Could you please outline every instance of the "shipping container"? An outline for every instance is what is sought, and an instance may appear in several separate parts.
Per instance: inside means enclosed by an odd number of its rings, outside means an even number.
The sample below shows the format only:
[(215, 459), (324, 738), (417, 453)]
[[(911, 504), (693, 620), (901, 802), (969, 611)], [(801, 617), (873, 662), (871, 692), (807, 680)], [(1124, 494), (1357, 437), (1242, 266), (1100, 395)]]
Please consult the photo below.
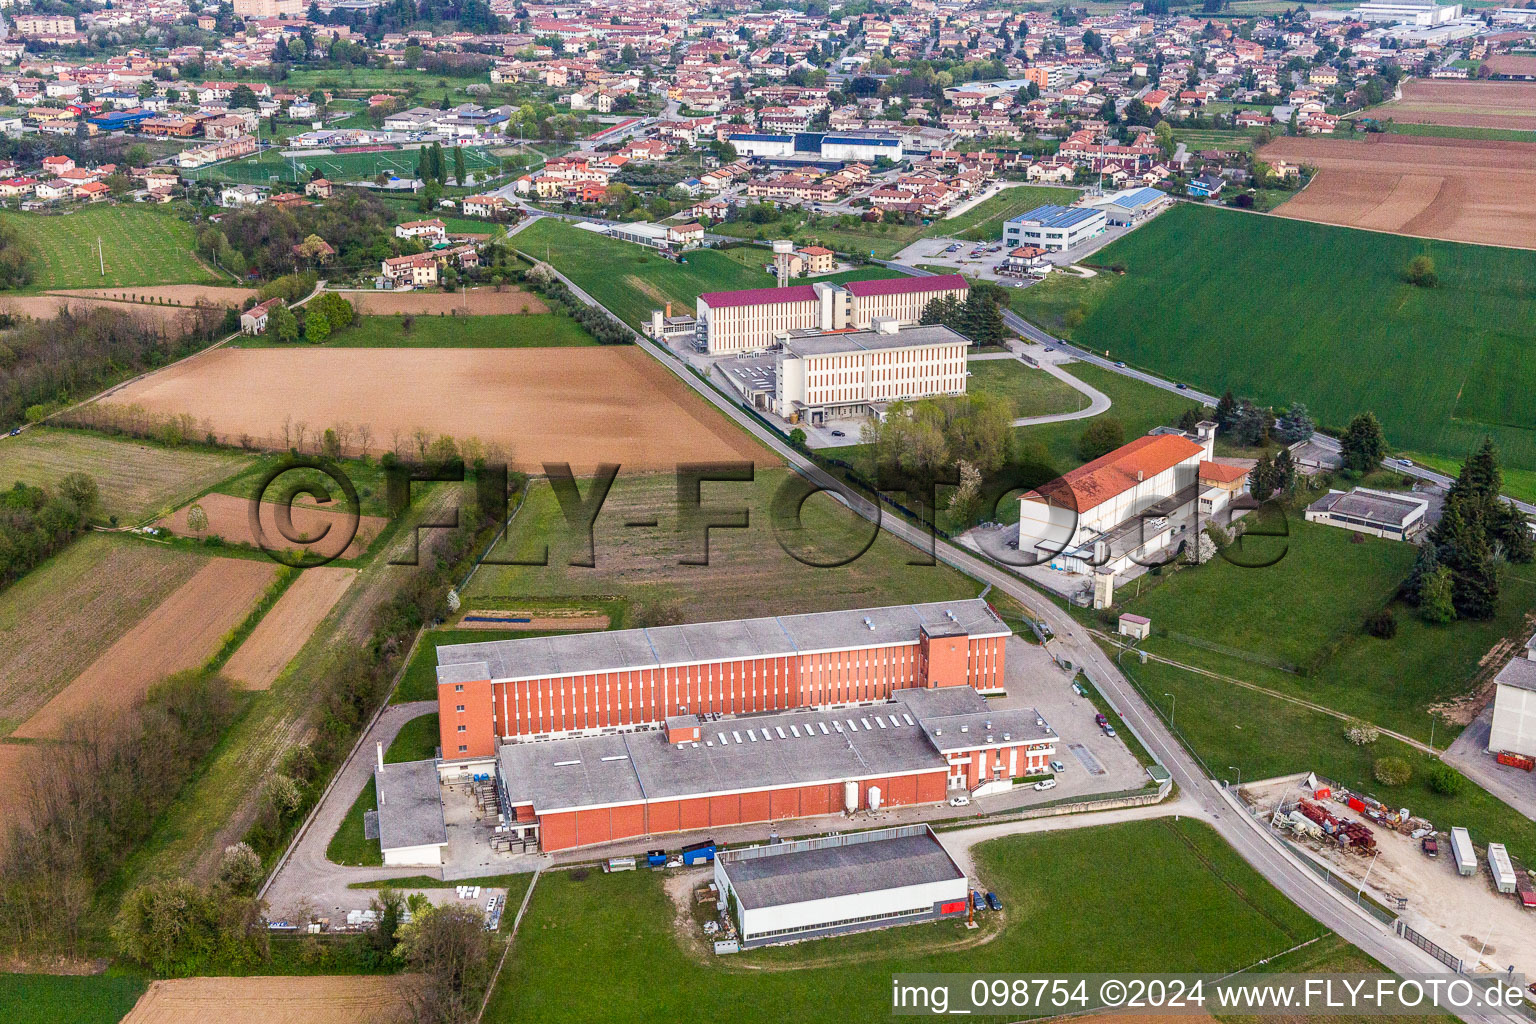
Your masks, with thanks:
[(1494, 878), (1496, 889), (1501, 893), (1514, 893), (1516, 889), (1516, 875), (1505, 847), (1502, 843), (1489, 843), (1487, 850), (1487, 858), (1490, 872)]
[(1463, 827), (1453, 827), (1451, 831), (1451, 849), (1459, 874), (1466, 876), (1474, 875), (1477, 871), (1477, 860), (1468, 830)]
[(681, 852), (684, 865), (691, 866), (701, 863), (710, 862), (715, 859), (716, 847), (714, 839), (709, 839), (684, 847)]
[(1536, 758), (1510, 751), (1502, 751), (1496, 757), (1497, 762), (1503, 765), (1515, 767), (1528, 772), (1536, 770)]

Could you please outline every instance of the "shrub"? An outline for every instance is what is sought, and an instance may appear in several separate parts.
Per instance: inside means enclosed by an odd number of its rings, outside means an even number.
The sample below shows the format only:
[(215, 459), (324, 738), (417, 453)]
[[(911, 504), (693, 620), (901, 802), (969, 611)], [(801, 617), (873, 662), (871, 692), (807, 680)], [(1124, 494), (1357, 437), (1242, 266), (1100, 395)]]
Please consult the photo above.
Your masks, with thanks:
[(1466, 779), (1456, 770), (1442, 761), (1437, 760), (1432, 762), (1426, 773), (1426, 781), (1430, 789), (1437, 794), (1454, 797), (1460, 794), (1465, 787)]
[(1086, 462), (1090, 462), (1116, 449), (1125, 443), (1125, 431), (1120, 421), (1112, 417), (1098, 417), (1080, 436), (1077, 447), (1079, 456)]
[(1379, 738), (1380, 734), (1378, 729), (1368, 724), (1360, 722), (1354, 722), (1345, 731), (1346, 738), (1353, 744), (1357, 746), (1365, 746), (1375, 743)]
[(1395, 787), (1404, 785), (1410, 780), (1412, 773), (1409, 763), (1403, 758), (1395, 756), (1388, 756), (1377, 759), (1373, 766), (1373, 775), (1378, 782), (1385, 786)]
[(1433, 288), (1438, 286), (1438, 278), (1433, 260), (1427, 253), (1422, 253), (1412, 258), (1404, 272), (1404, 279), (1412, 285), (1423, 288)]
[(1370, 616), (1366, 619), (1365, 628), (1370, 635), (1383, 639), (1390, 639), (1396, 636), (1397, 630), (1397, 622), (1394, 614), (1390, 608), (1383, 608)]

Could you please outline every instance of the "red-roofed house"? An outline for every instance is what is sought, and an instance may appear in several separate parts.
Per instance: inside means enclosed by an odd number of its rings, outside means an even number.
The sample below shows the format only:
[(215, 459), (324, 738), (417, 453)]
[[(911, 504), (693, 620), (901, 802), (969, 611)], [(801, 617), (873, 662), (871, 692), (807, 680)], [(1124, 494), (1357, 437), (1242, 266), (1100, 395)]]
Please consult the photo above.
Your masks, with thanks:
[(1215, 424), (1201, 422), (1197, 439), (1178, 432), (1145, 435), (1020, 497), (1019, 550), (1058, 570), (1092, 574), (1097, 568), (1119, 573), (1140, 556), (1159, 551), (1173, 542), (1175, 514), (1193, 507), (1202, 488), (1202, 467), (1211, 465)]

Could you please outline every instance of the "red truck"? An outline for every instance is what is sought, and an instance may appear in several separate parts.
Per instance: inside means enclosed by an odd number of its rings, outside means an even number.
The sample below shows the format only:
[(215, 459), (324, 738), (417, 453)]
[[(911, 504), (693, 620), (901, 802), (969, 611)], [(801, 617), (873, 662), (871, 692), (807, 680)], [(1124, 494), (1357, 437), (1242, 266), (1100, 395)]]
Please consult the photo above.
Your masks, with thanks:
[(1532, 884), (1529, 872), (1522, 867), (1516, 871), (1516, 895), (1525, 909), (1536, 909), (1536, 887)]

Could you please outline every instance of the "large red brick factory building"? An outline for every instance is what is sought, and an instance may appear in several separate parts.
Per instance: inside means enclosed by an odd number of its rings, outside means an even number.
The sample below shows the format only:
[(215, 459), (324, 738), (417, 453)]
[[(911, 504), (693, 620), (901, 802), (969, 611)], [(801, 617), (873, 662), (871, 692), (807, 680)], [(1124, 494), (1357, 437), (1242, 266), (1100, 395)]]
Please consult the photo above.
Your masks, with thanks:
[(948, 602), (473, 643), (438, 648), (438, 688), (444, 777), (493, 771), (509, 831), (548, 852), (650, 835), (888, 806), (939, 802), (987, 782), (1037, 773), (1055, 756), (1056, 733), (1031, 709), (990, 710), (982, 693), (1002, 691), (1008, 628), (984, 600)]

